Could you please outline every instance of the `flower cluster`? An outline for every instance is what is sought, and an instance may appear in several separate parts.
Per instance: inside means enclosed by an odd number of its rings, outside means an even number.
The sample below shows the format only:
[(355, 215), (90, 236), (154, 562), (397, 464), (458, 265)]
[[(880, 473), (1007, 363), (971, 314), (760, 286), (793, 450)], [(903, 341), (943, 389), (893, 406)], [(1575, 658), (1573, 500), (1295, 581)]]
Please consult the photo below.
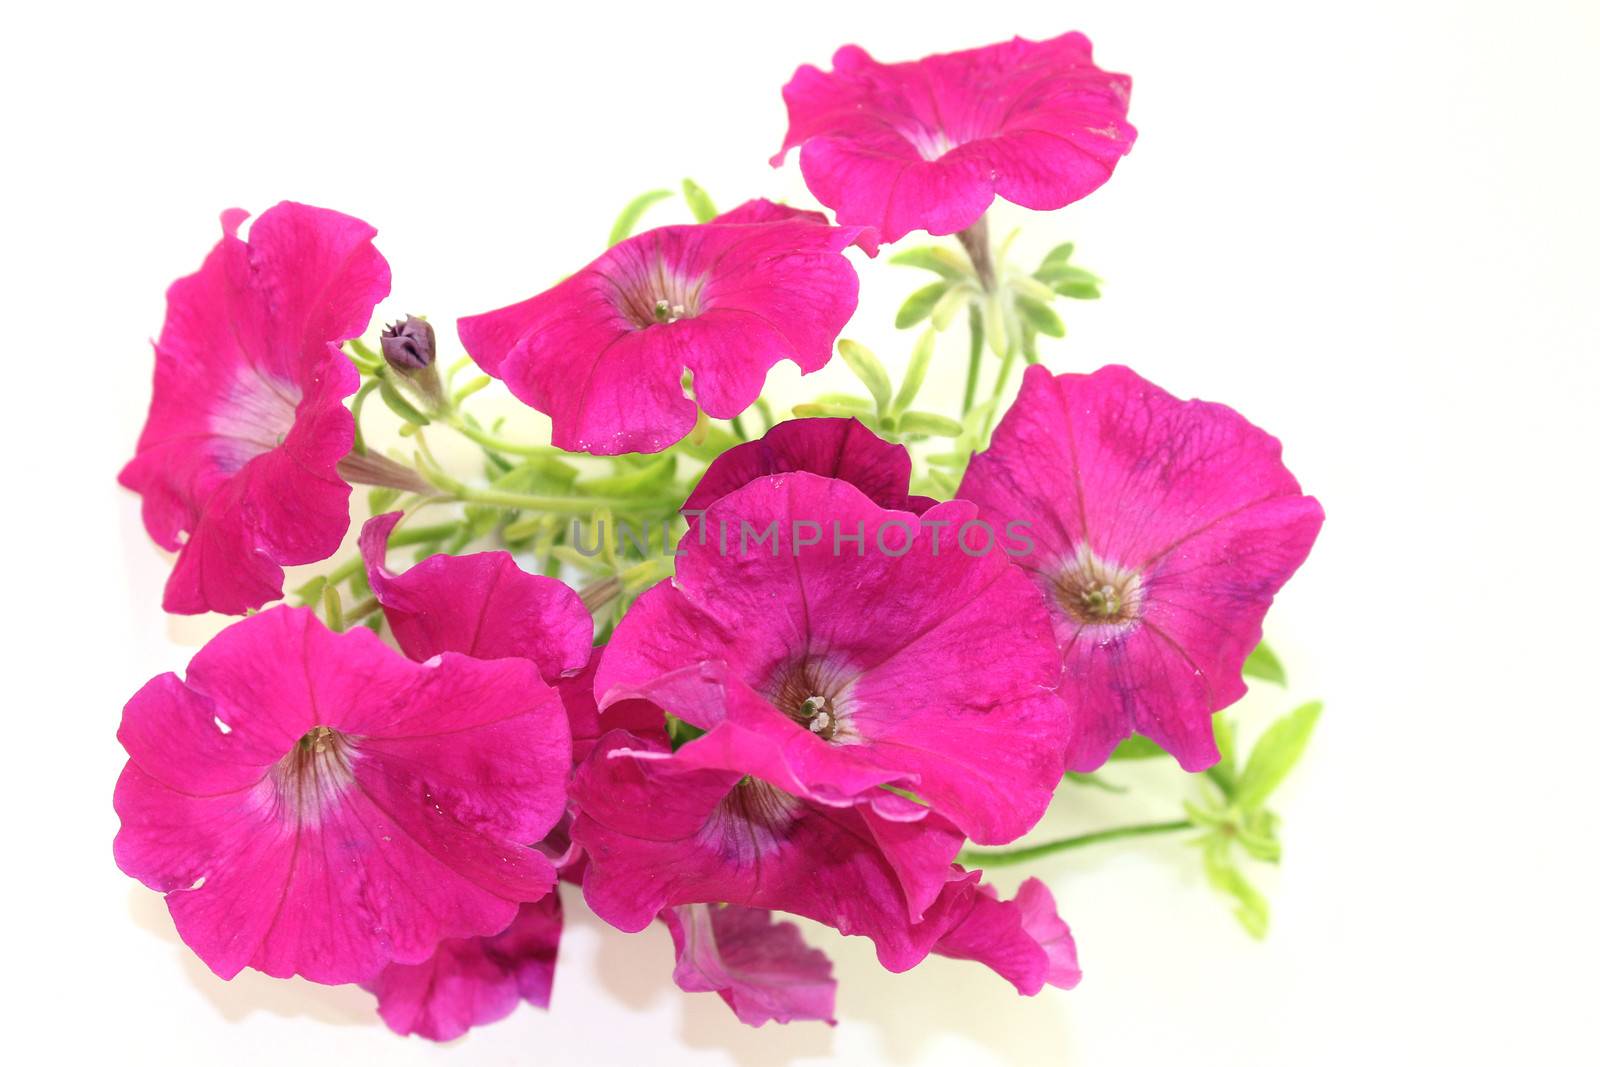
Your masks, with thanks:
[[(390, 279), (370, 226), (344, 214), (283, 202), (252, 221), (236, 210), (200, 270), (170, 288), (148, 423), (121, 481), (141, 494), (150, 537), (176, 555), (164, 609), (241, 615), (194, 656), (185, 675), (154, 678), (124, 708), (115, 862), (165, 898), (181, 938), (223, 979), (245, 969), (364, 987), (393, 1030), (443, 1041), (552, 995), (566, 881), (597, 916), (624, 932), (666, 926), (682, 990), (717, 993), (745, 1024), (834, 1019), (833, 965), (784, 914), (870, 939), (884, 968), (902, 972), (934, 954), (983, 964), (1026, 996), (1080, 980), (1074, 940), (1045, 884), (1030, 877), (1006, 900), (977, 866), (1034, 829), (1060, 787), (1144, 746), (1208, 777), (1223, 799), (1174, 827), (1214, 831), (1207, 870), (1219, 884), (1235, 876), (1228, 841), (1276, 858), (1275, 818), (1261, 803), (1288, 766), (1234, 767), (1229, 727), (1218, 717), (1272, 661), (1259, 639), (1273, 596), (1309, 554), (1323, 514), (1281, 462), (1279, 442), (1224, 405), (1177, 399), (1123, 366), (1053, 375), (1036, 357), (1056, 295), (1084, 297), (1094, 281), (1058, 248), (1035, 273), (1012, 271), (989, 244), (984, 216), (995, 195), (1027, 208), (1054, 209), (1097, 189), (1132, 143), (1127, 78), (1095, 67), (1085, 38), (1071, 34), (886, 65), (849, 46), (826, 72), (803, 66), (783, 92), (805, 183), (834, 217), (756, 199), (719, 214), (699, 186), (684, 184), (695, 222), (630, 232), (657, 193), (630, 204), (602, 254), (542, 294), (455, 324), (466, 358), (445, 367), (438, 328), (411, 316), (362, 341)], [(916, 230), (960, 239), (895, 256), (942, 276), (900, 324), (932, 318), (897, 389), (870, 351), (839, 336), (857, 308), (857, 261)], [(944, 326), (964, 311), (973, 326), (968, 388), (960, 418), (912, 409)], [(764, 380), (781, 359), (818, 371), (837, 348), (871, 398), (831, 395), (775, 419)], [(466, 400), (494, 380), (551, 420), (550, 444), (517, 442), (469, 412)], [(283, 567), (329, 560), (348, 533), (353, 484), (370, 487), (355, 554), (283, 598)], [(427, 436), (445, 431), (482, 447), (485, 478), (465, 478), (437, 461)], [(400, 421), (396, 446), (379, 449), (362, 418), (374, 396)], [(990, 401), (975, 400), (985, 341), (999, 354)], [(1275, 751), (1304, 747), (1305, 718), (1282, 728)], [(1030, 363), (1003, 418), (1008, 377)]]

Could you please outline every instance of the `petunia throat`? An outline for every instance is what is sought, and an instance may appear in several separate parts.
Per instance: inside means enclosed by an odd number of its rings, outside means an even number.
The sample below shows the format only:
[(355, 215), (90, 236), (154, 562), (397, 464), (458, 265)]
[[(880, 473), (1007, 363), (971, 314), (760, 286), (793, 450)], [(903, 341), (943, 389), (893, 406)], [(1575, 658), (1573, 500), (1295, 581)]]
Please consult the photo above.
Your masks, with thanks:
[(1140, 618), (1143, 601), (1143, 586), (1138, 572), (1101, 559), (1086, 545), (1080, 545), (1075, 558), (1067, 562), (1053, 577), (1051, 590), (1055, 604), (1071, 618), (1084, 625), (1107, 625), (1130, 629)]
[(343, 792), (354, 780), (352, 765), (355, 753), (352, 736), (327, 726), (317, 725), (300, 737), (292, 748), (273, 768), (270, 776), (283, 817), (303, 825), (316, 825), (326, 804)]

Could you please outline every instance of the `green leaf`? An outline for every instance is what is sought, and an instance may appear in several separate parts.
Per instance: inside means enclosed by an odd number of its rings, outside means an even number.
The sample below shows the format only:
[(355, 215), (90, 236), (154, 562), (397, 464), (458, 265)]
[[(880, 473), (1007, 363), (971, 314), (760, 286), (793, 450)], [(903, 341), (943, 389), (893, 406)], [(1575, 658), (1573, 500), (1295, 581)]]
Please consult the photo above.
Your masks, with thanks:
[(1019, 296), (1027, 297), (1043, 304), (1049, 304), (1057, 297), (1056, 292), (1048, 286), (1026, 275), (1012, 275), (1006, 284)]
[(400, 490), (388, 487), (374, 487), (368, 491), (368, 506), (370, 514), (379, 515), (388, 511), (401, 495)]
[(708, 222), (718, 214), (713, 202), (705, 190), (689, 178), (684, 178), (682, 185), (684, 197), (697, 223)]
[(1215, 889), (1232, 897), (1238, 903), (1234, 915), (1251, 936), (1260, 939), (1265, 936), (1269, 923), (1269, 906), (1266, 900), (1244, 877), (1232, 861), (1226, 838), (1216, 837), (1207, 840), (1204, 849), (1204, 865), (1208, 880)]
[(849, 339), (841, 339), (838, 343), (839, 353), (853, 373), (865, 384), (875, 401), (880, 412), (887, 410), (892, 396), (891, 384), (886, 372), (873, 353), (863, 345)]
[(1322, 710), (1321, 701), (1313, 701), (1298, 708), (1274, 722), (1258, 740), (1238, 781), (1235, 802), (1247, 810), (1260, 807), (1286, 777), (1301, 757), (1309, 741)]
[(1243, 667), (1243, 675), (1258, 678), (1282, 686), (1288, 686), (1286, 673), (1281, 662), (1269, 646), (1263, 641), (1257, 645), (1244, 662)]
[(636, 197), (625, 206), (615, 221), (608, 237), (608, 247), (616, 244), (632, 235), (637, 224), (647, 209), (656, 203), (674, 195), (670, 190), (658, 189), (646, 192)]
[(826, 406), (844, 408), (864, 412), (872, 412), (875, 408), (870, 400), (850, 394), (838, 393), (826, 393), (814, 398), (814, 403)]
[(1204, 772), (1205, 776), (1217, 785), (1224, 795), (1231, 799), (1235, 790), (1235, 772), (1236, 766), (1235, 737), (1231, 721), (1219, 713), (1212, 716), (1212, 723), (1215, 742), (1219, 752), (1219, 761)]
[(917, 290), (910, 295), (898, 311), (895, 321), (895, 326), (900, 329), (906, 329), (927, 318), (949, 287), (950, 282), (936, 282)]
[(401, 395), (391, 382), (384, 378), (379, 385), (378, 394), (385, 404), (404, 421), (415, 426), (427, 426), (430, 420)]
[(897, 424), (900, 432), (910, 434), (919, 434), (952, 438), (959, 437), (963, 431), (962, 425), (954, 419), (938, 414), (919, 411), (908, 411), (900, 415)]
[(664, 486), (670, 482), (675, 472), (676, 457), (669, 452), (660, 454), (650, 463), (638, 469), (583, 480), (576, 483), (574, 487), (580, 493), (591, 496), (620, 497), (650, 495), (650, 491)]
[(1066, 330), (1060, 318), (1051, 308), (1029, 297), (1018, 295), (1015, 300), (1016, 306), (1026, 322), (1039, 332), (1048, 336), (1059, 338), (1065, 336)]
[(933, 351), (936, 332), (931, 329), (924, 331), (914, 345), (905, 375), (892, 403), (891, 409), (893, 413), (898, 414), (906, 410), (916, 397), (926, 377)]
[(1041, 264), (1041, 269), (1056, 264), (1064, 264), (1069, 260), (1075, 249), (1075, 244), (1068, 242), (1057, 246), (1047, 253)]
[(948, 328), (955, 316), (963, 306), (967, 305), (974, 291), (971, 287), (964, 285), (952, 285), (941, 297), (931, 310), (930, 317), (932, 326), (939, 331)]
[(1166, 755), (1165, 751), (1153, 741), (1141, 735), (1134, 735), (1121, 742), (1110, 756), (1110, 760), (1139, 760), (1160, 757)]
[(916, 267), (932, 271), (953, 282), (972, 277), (966, 261), (952, 250), (941, 246), (925, 245), (907, 248), (890, 257), (888, 261), (893, 264)]

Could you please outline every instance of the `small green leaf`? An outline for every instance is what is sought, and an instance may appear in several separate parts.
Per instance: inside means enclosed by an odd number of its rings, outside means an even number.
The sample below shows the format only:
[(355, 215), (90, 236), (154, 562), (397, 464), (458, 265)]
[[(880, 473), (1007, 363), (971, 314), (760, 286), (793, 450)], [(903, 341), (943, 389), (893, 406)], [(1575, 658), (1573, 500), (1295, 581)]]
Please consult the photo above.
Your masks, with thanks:
[(616, 244), (632, 235), (637, 224), (647, 209), (654, 204), (675, 195), (669, 190), (658, 189), (646, 192), (636, 197), (625, 206), (615, 221), (608, 237), (608, 247)]
[(378, 392), (380, 397), (391, 410), (404, 421), (414, 426), (427, 426), (431, 420), (404, 398), (389, 380), (385, 379), (380, 382)]
[(1026, 275), (1013, 274), (1007, 284), (1017, 295), (1030, 298), (1042, 304), (1049, 304), (1057, 297), (1056, 292), (1048, 286)]
[(675, 472), (676, 457), (668, 451), (655, 457), (652, 462), (638, 469), (579, 481), (573, 486), (582, 495), (612, 497), (641, 496), (651, 495), (651, 491), (663, 487), (670, 482)]
[(879, 412), (887, 411), (892, 395), (891, 383), (886, 372), (874, 354), (864, 346), (852, 340), (842, 339), (838, 343), (839, 353), (854, 374), (865, 384), (875, 401)]
[(1051, 308), (1029, 297), (1020, 295), (1015, 299), (1016, 307), (1027, 323), (1040, 333), (1057, 338), (1065, 336), (1066, 330), (1060, 318)]
[(887, 260), (892, 264), (916, 267), (932, 271), (953, 282), (972, 277), (966, 261), (952, 250), (941, 246), (925, 245), (907, 248), (898, 252)]
[(690, 179), (684, 178), (682, 185), (684, 197), (697, 223), (708, 222), (718, 214), (713, 202), (703, 188)]
[(1260, 807), (1291, 771), (1304, 752), (1322, 710), (1321, 701), (1315, 701), (1303, 705), (1271, 724), (1258, 740), (1238, 781), (1234, 800), (1246, 810)]
[(1260, 939), (1265, 936), (1269, 923), (1269, 907), (1267, 901), (1244, 877), (1234, 864), (1229, 854), (1227, 838), (1216, 837), (1207, 840), (1204, 850), (1204, 865), (1208, 880), (1215, 889), (1232, 897), (1238, 904), (1234, 914), (1251, 936)]
[(374, 487), (368, 491), (368, 506), (370, 514), (379, 515), (388, 511), (401, 495), (400, 490), (388, 487)]
[(344, 626), (342, 604), (337, 587), (331, 584), (326, 584), (322, 590), (322, 604), (324, 619), (328, 628), (335, 632), (343, 632)]
[(932, 357), (936, 332), (930, 329), (924, 331), (914, 345), (905, 375), (892, 403), (892, 412), (898, 414), (906, 410), (916, 397), (925, 379)]
[(813, 402), (817, 404), (866, 412), (872, 412), (875, 408), (870, 400), (850, 394), (838, 393), (828, 393), (817, 396)]
[(1110, 760), (1139, 760), (1160, 757), (1166, 754), (1164, 750), (1152, 740), (1141, 735), (1134, 735), (1121, 742), (1111, 754)]
[(1041, 269), (1056, 264), (1064, 264), (1069, 260), (1075, 249), (1075, 245), (1070, 242), (1058, 245), (1046, 254), (1041, 264)]
[(1243, 675), (1258, 678), (1282, 686), (1288, 686), (1286, 673), (1281, 662), (1269, 646), (1263, 641), (1257, 645), (1243, 663)]
[(906, 329), (927, 318), (950, 286), (950, 282), (935, 282), (912, 293), (899, 309), (895, 321), (895, 326), (900, 329)]
[(959, 437), (963, 431), (961, 424), (955, 420), (939, 414), (919, 411), (907, 411), (900, 416), (897, 424), (900, 432), (910, 434), (919, 434), (952, 438)]
[(974, 290), (966, 285), (952, 285), (941, 297), (931, 310), (930, 321), (935, 330), (942, 331), (949, 326), (960, 309), (968, 304)]

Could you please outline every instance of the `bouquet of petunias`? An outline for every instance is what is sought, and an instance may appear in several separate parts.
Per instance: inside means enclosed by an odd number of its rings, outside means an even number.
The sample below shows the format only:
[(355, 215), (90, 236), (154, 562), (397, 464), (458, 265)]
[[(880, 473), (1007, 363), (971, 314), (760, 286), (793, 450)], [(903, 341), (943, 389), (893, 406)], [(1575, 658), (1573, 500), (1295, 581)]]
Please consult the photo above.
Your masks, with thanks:
[[(743, 1022), (832, 1020), (833, 967), (784, 913), (871, 939), (883, 967), (901, 972), (933, 953), (982, 963), (1026, 995), (1080, 981), (1074, 942), (1047, 887), (1032, 878), (1003, 900), (979, 869), (1119, 836), (1168, 831), (1195, 834), (1207, 874), (1257, 934), (1267, 913), (1241, 862), (1277, 860), (1276, 819), (1264, 803), (1304, 747), (1318, 710), (1310, 704), (1271, 725), (1244, 758), (1219, 712), (1245, 693), (1244, 674), (1283, 681), (1260, 630), (1272, 597), (1308, 555), (1324, 515), (1281, 462), (1279, 441), (1226, 406), (1174, 397), (1121, 365), (1055, 374), (1041, 361), (1040, 340), (1063, 335), (1058, 300), (1096, 298), (1098, 282), (1062, 244), (1029, 270), (992, 243), (984, 215), (996, 196), (1033, 210), (1059, 209), (1098, 188), (1133, 144), (1128, 77), (1099, 70), (1082, 35), (885, 64), (846, 46), (827, 70), (803, 66), (784, 89), (790, 124), (774, 166), (792, 149), (823, 212), (754, 199), (720, 214), (696, 184), (682, 190), (695, 221), (633, 233), (661, 191), (630, 203), (592, 263), (550, 265), (566, 280), (513, 306), (458, 319), (454, 332), (411, 316), (362, 341), (391, 278), (366, 221), (299, 203), (223, 214), (223, 236), (198, 270), (170, 287), (148, 421), (121, 482), (142, 496), (146, 529), (175, 559), (163, 602), (167, 612), (240, 614), (176, 675), (155, 677), (124, 708), (115, 861), (166, 899), (181, 938), (223, 979), (243, 969), (365, 987), (393, 1030), (444, 1040), (550, 996), (562, 923), (561, 879), (603, 920), (629, 933), (665, 923), (683, 990), (717, 992)], [(1167, 757), (1204, 784), (1172, 819), (1006, 849), (1033, 828), (1058, 789), (1109, 785), (1095, 773), (1107, 760)], [(866, 348), (840, 337), (857, 306), (857, 267), (917, 231), (950, 239), (900, 248), (889, 260), (932, 273), (904, 304), (896, 325), (918, 331), (898, 384)], [(839, 354), (866, 394), (763, 398), (767, 370), (785, 358), (811, 373)], [(550, 444), (472, 411), (493, 382), (550, 419)], [(284, 598), (284, 568), (331, 559), (350, 532), (353, 485), (368, 487), (357, 549)], [(915, 407), (928, 374), (966, 374), (960, 411)], [(482, 452), (468, 470), (439, 461), (438, 437), (460, 434)], [(387, 439), (364, 435), (363, 415), (396, 413)]]

